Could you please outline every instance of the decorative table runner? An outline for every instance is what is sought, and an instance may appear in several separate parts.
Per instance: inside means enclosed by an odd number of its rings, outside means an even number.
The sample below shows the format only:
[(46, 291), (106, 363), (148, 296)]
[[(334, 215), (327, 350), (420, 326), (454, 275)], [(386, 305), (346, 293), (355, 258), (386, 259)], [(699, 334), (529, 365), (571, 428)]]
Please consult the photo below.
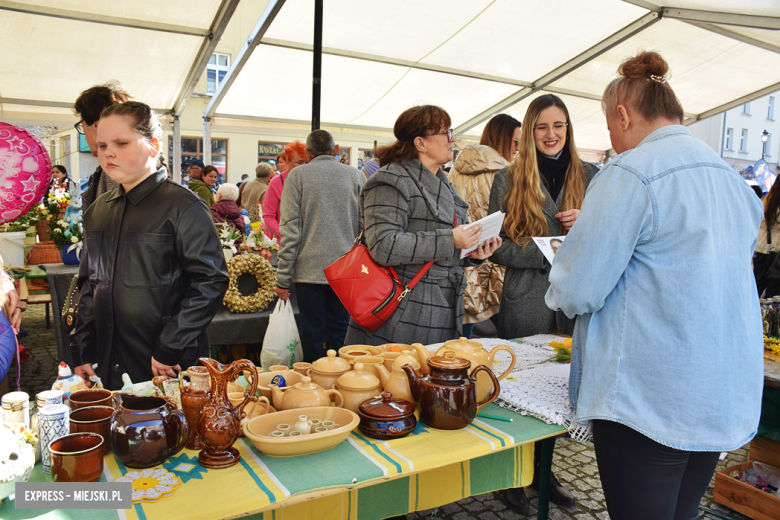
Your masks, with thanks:
[[(489, 413), (513, 419), (513, 423), (479, 418), (465, 429), (450, 431), (432, 429), (420, 423), (409, 437), (387, 441), (371, 440), (356, 429), (342, 444), (331, 450), (301, 457), (275, 458), (263, 455), (244, 437), (234, 445), (241, 453), (241, 463), (228, 469), (210, 470), (198, 465), (196, 451), (184, 450), (153, 470), (163, 469), (178, 477), (182, 484), (153, 503), (140, 503), (127, 510), (15, 510), (14, 501), (6, 500), (0, 509), (0, 519), (14, 520), (44, 517), (88, 520), (168, 520), (182, 518), (190, 520), (247, 517), (258, 519), (374, 520), (439, 506), (470, 496), (508, 487), (530, 485), (533, 469), (533, 441), (559, 434), (564, 429), (491, 405), (484, 409)], [(110, 481), (141, 470), (126, 468), (110, 454), (105, 459), (103, 481)], [(38, 463), (29, 481), (52, 481)]]

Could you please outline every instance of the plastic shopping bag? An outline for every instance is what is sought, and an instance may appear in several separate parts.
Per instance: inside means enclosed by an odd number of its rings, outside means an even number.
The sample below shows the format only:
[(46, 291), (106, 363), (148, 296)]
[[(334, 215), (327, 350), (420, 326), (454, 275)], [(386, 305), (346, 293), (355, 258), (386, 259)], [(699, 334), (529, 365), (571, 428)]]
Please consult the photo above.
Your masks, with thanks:
[(291, 368), (293, 363), (303, 361), (303, 354), (291, 302), (279, 299), (276, 304), (274, 310), (269, 319), (269, 324), (263, 342), (260, 359), (262, 368), (266, 372), (274, 365), (285, 365)]

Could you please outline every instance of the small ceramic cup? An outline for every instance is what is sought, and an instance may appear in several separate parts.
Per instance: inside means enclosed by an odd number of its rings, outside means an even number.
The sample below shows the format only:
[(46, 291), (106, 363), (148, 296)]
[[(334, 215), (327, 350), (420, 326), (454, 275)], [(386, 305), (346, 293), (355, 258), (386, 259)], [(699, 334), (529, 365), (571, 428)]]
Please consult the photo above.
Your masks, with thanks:
[(43, 472), (47, 474), (51, 474), (51, 469), (50, 452), (48, 447), (51, 442), (58, 438), (68, 435), (69, 431), (69, 419), (70, 409), (64, 404), (46, 406), (38, 411), (38, 420)]
[(316, 433), (324, 433), (328, 431), (328, 428), (320, 426), (313, 431)]
[(288, 371), (289, 369), (290, 368), (285, 365), (274, 365), (270, 367), (269, 366), (269, 371), (272, 372), (284, 371)]
[(334, 429), (335, 425), (336, 424), (332, 421), (321, 421), (322, 427), (324, 427), (328, 430), (330, 430)]
[(289, 424), (287, 424), (281, 423), (283, 424), (278, 424), (276, 430), (279, 431), (283, 432), (285, 436), (289, 435), (291, 428)]
[(71, 410), (95, 406), (109, 406), (113, 407), (114, 403), (111, 391), (104, 389), (84, 389), (72, 393), (69, 398), (69, 401)]
[(40, 392), (36, 396), (36, 404), (38, 409), (41, 409), (45, 406), (57, 404), (63, 404), (64, 392), (60, 390), (48, 390)]
[(303, 435), (303, 433), (299, 431), (295, 430), (297, 431), (291, 431), (289, 435), (289, 437), (299, 437)]
[(103, 471), (103, 452), (102, 447), (105, 441), (101, 435), (94, 433), (75, 433), (58, 438), (49, 444), (51, 463), (51, 476), (53, 482), (89, 482), (98, 481)]
[(293, 363), (293, 370), (298, 373), (304, 376), (311, 376), (311, 363), (303, 362)]
[(278, 438), (279, 437), (283, 437), (285, 436), (284, 432), (278, 430), (274, 430), (276, 431), (271, 432), (270, 437)]
[(108, 454), (111, 450), (110, 441), (109, 443), (111, 420), (115, 408), (104, 406), (91, 407), (81, 408), (72, 412), (69, 419), (70, 423), (70, 433), (95, 433), (100, 435), (104, 440), (101, 450), (103, 455)]
[(311, 424), (312, 431), (321, 426), (321, 422), (319, 419), (315, 419), (311, 418), (309, 420)]

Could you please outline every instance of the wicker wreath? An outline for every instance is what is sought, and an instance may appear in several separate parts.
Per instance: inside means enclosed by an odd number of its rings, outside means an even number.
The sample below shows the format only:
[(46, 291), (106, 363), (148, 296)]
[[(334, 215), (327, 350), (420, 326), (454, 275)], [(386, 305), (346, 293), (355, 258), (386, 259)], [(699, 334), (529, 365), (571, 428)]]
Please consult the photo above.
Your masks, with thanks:
[[(276, 296), (275, 288), (276, 284), (276, 272), (269, 262), (259, 255), (251, 254), (242, 254), (233, 257), (227, 263), (229, 274), (229, 286), (222, 302), (231, 313), (251, 313), (260, 312), (266, 309)], [(242, 274), (252, 274), (257, 278), (258, 288), (256, 292), (246, 296), (242, 295), (238, 288), (238, 281)]]

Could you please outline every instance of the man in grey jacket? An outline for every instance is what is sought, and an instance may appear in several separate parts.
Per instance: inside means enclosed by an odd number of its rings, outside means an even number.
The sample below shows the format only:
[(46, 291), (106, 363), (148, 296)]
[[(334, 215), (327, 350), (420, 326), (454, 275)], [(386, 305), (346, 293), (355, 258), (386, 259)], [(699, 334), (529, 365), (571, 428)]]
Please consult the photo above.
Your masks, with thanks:
[(340, 349), (343, 345), (350, 316), (324, 277), (324, 268), (350, 249), (360, 230), (359, 195), (365, 178), (357, 169), (340, 163), (336, 158), (338, 149), (331, 134), (323, 130), (315, 130), (307, 137), (306, 148), (309, 163), (295, 167), (286, 179), (281, 200), (280, 219), (281, 249), (278, 256), (277, 284), (276, 291), (281, 299), (288, 300), (290, 284), (295, 283), (297, 299), (301, 319), (300, 338), (305, 362), (312, 362), (324, 355), (323, 346), (326, 341), (329, 349)]

